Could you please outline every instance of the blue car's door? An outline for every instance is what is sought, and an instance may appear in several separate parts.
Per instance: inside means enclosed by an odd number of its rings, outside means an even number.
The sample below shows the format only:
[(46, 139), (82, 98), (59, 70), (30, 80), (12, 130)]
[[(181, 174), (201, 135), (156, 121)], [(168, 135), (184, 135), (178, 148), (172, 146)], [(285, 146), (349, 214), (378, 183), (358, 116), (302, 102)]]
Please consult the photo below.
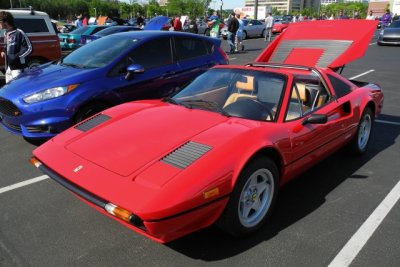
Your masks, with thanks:
[[(114, 80), (111, 84), (119, 84), (113, 90), (122, 102), (140, 99), (160, 98), (168, 95), (175, 91), (177, 87), (184, 83), (179, 79), (179, 67), (173, 55), (172, 50), (171, 38), (164, 37), (151, 40), (137, 47), (115, 66), (109, 75), (109, 79)], [(127, 67), (133, 64), (137, 64), (144, 67), (144, 73), (136, 73), (126, 80)]]
[(176, 73), (179, 77), (180, 81), (186, 84), (192, 80), (196, 77), (204, 72), (211, 67), (219, 63), (216, 58), (213, 54), (213, 45), (211, 42), (207, 41), (202, 38), (193, 38), (180, 36), (174, 38), (174, 44), (176, 56), (178, 62), (179, 68)]

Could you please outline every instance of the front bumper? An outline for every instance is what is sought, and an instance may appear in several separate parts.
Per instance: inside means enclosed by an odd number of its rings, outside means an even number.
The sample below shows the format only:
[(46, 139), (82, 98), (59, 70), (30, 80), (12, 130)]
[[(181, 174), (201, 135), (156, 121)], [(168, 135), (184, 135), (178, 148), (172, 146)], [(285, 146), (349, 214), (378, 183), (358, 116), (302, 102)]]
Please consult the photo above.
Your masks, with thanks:
[(69, 181), (46, 166), (33, 157), (32, 163), (44, 173), (57, 182), (72, 192), (85, 202), (102, 213), (119, 222), (136, 232), (145, 236), (159, 243), (166, 243), (198, 230), (206, 227), (212, 224), (217, 220), (227, 204), (229, 199), (228, 195), (223, 196), (211, 202), (199, 207), (196, 207), (192, 209), (169, 217), (156, 220), (144, 221), (137, 215), (125, 210), (125, 212), (130, 213), (129, 219), (125, 220), (119, 216), (114, 215), (107, 211), (107, 205), (111, 204), (108, 201)]

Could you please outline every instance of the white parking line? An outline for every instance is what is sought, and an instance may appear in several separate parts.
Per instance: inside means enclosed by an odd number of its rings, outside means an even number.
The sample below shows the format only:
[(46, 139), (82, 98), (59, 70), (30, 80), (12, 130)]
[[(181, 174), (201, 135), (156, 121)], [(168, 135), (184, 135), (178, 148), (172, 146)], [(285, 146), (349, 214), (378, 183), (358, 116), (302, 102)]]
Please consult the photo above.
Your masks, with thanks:
[(355, 234), (351, 238), (342, 249), (339, 253), (327, 267), (344, 267), (349, 266), (354, 259), (358, 254), (389, 212), (396, 203), (400, 198), (400, 180), (381, 203), (361, 226)]
[(372, 69), (370, 70), (369, 70), (365, 72), (358, 75), (354, 76), (350, 78), (347, 78), (350, 80), (355, 79), (370, 73), (376, 70)]
[(400, 125), (400, 122), (396, 122), (381, 120), (374, 120), (377, 122), (386, 124), (399, 125)]
[(34, 178), (21, 182), (8, 186), (1, 188), (0, 189), (0, 194), (13, 190), (18, 188), (32, 184), (50, 178), (46, 175), (42, 175), (44, 176), (41, 176)]
[(374, 43), (370, 43), (369, 46), (374, 45), (376, 45), (375, 41)]

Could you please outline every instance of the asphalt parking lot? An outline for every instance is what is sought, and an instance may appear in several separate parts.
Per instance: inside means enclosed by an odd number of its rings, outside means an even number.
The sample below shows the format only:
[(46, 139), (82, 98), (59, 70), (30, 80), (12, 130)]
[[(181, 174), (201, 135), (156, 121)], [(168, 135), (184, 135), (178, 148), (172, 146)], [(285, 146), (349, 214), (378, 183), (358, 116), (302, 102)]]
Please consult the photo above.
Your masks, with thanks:
[[(382, 114), (376, 122), (369, 150), (364, 156), (356, 158), (350, 157), (339, 151), (282, 188), (271, 221), (256, 234), (246, 239), (234, 239), (220, 231), (217, 227), (211, 227), (164, 245), (158, 244), (129, 230), (117, 222), (101, 214), (89, 207), (28, 163), (31, 153), (35, 146), (0, 128), (0, 266), (203, 266), (329, 266), (348, 266), (347, 260), (353, 260), (349, 266), (400, 266), (400, 205), (398, 201), (400, 189), (396, 186), (400, 180), (400, 104), (399, 75), (400, 47), (381, 47), (372, 42), (365, 57), (347, 66), (342, 73), (347, 78), (358, 76), (358, 80), (375, 82), (381, 85), (385, 94), (385, 102)], [(245, 40), (246, 51), (230, 56), (230, 64), (243, 64), (253, 61), (266, 45), (262, 38)], [(223, 39), (224, 50), (228, 52), (228, 47)]]

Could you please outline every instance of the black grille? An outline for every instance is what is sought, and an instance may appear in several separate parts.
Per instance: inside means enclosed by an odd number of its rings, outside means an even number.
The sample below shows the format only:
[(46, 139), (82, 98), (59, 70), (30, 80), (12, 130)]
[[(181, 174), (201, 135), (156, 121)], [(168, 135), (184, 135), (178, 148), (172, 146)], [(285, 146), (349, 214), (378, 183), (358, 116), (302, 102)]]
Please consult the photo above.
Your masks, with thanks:
[(178, 168), (183, 169), (185, 168), (198, 159), (213, 148), (210, 146), (201, 144), (190, 141), (183, 145), (164, 157), (160, 160)]
[(100, 113), (80, 123), (73, 128), (75, 128), (85, 132), (97, 126), (110, 119), (112, 118), (108, 116)]
[(8, 116), (17, 116), (21, 115), (21, 113), (17, 106), (15, 105), (10, 101), (6, 99), (0, 97), (0, 113), (1, 113)]
[(400, 37), (396, 37), (398, 38), (383, 38), (383, 41), (388, 42), (400, 42)]
[(8, 128), (11, 130), (18, 132), (22, 132), (22, 130), (20, 126), (18, 125), (11, 124), (6, 122), (7, 121), (2, 120), (1, 122)]

